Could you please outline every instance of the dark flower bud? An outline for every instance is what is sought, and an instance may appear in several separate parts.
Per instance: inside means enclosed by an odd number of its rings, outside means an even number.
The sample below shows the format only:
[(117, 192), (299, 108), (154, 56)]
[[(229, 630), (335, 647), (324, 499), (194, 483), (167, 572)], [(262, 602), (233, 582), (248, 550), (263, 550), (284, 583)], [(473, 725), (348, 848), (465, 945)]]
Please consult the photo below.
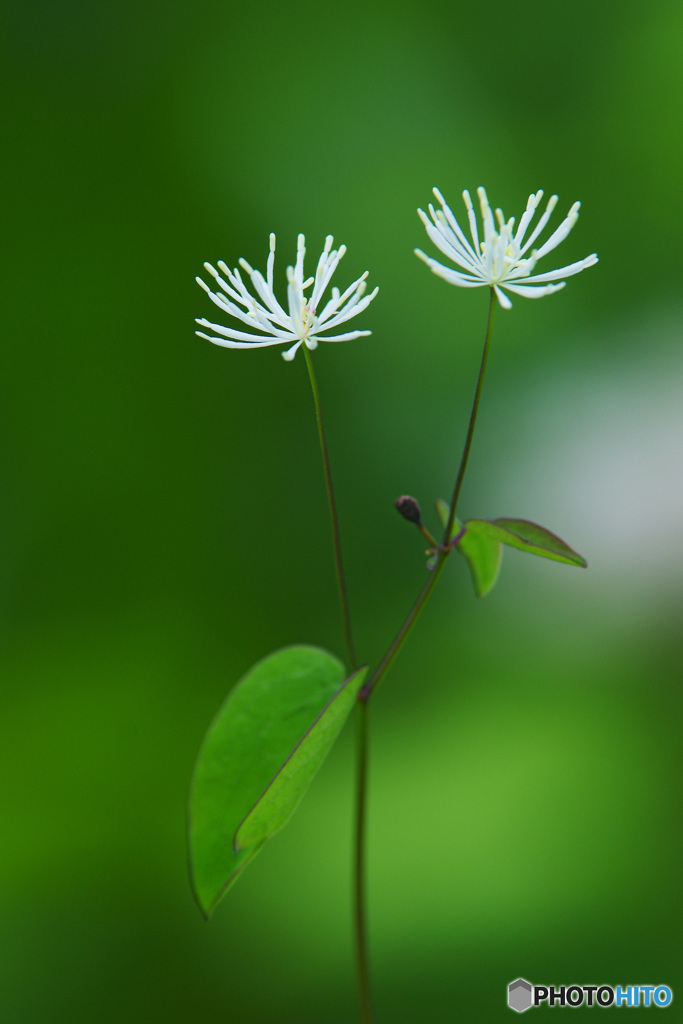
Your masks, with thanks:
[(395, 506), (397, 510), (402, 517), (418, 526), (422, 526), (420, 507), (416, 499), (411, 496), (404, 495), (398, 498), (395, 502)]

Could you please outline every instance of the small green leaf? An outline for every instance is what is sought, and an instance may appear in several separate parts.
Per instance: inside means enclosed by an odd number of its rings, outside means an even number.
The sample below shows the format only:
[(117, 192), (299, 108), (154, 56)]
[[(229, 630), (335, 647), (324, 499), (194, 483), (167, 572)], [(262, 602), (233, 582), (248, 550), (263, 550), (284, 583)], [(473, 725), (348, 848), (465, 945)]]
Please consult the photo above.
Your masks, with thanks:
[(582, 567), (587, 567), (587, 561), (558, 537), (543, 527), (523, 519), (499, 518), (491, 521), (475, 519), (466, 521), (466, 528), (468, 533), (502, 543), (522, 551), (557, 561)]
[[(456, 544), (456, 548), (467, 562), (477, 597), (483, 597), (492, 589), (498, 579), (502, 555), (502, 548), (500, 542), (480, 534), (472, 533), (467, 529), (463, 532), (463, 525), (456, 517), (451, 531), (451, 540), (462, 534)], [(442, 527), (446, 529), (449, 513), (449, 506), (444, 500), (437, 500), (436, 505), (437, 511)]]
[[(435, 504), (438, 517), (440, 521), (443, 530), (445, 530), (448, 522), (450, 508), (447, 502), (442, 499), (437, 499)], [(452, 540), (462, 528), (462, 523), (455, 517), (449, 540)]]
[(235, 836), (235, 851), (254, 846), (258, 847), (285, 825), (294, 812), (340, 732), (353, 706), (367, 671), (365, 667), (352, 675), (329, 702), (304, 736), (240, 826)]
[(502, 557), (502, 547), (501, 543), (481, 534), (470, 532), (467, 524), (461, 539), (457, 542), (456, 547), (460, 554), (464, 556), (468, 564), (477, 597), (482, 597), (489, 593), (495, 584), (499, 574)]
[(253, 666), (234, 687), (207, 733), (196, 764), (190, 799), (188, 826), (191, 882), (199, 907), (208, 916), (244, 868), (265, 842), (265, 836), (249, 848), (234, 853), (235, 834), (301, 740), (341, 687), (345, 676), (343, 664), (325, 650), (307, 646), (294, 646), (277, 651)]

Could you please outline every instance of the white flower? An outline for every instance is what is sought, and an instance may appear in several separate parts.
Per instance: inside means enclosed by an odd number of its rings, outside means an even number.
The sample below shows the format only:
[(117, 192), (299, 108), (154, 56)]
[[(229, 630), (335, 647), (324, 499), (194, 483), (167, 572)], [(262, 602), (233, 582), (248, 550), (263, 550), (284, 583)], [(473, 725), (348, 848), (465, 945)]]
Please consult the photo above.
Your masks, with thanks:
[[(320, 308), (323, 295), (346, 249), (343, 244), (338, 250), (332, 250), (333, 236), (327, 236), (324, 249), (319, 259), (315, 277), (304, 279), (305, 238), (301, 233), (298, 238), (296, 266), (287, 268), (287, 296), (288, 312), (278, 303), (273, 291), (273, 272), (275, 245), (275, 235), (271, 233), (266, 278), (241, 258), (239, 264), (249, 276), (258, 300), (248, 291), (237, 268), (233, 272), (221, 261), (217, 270), (207, 262), (204, 266), (223, 291), (213, 291), (198, 276), (197, 281), (218, 307), (262, 334), (249, 333), (209, 322), (205, 319), (196, 319), (198, 324), (217, 333), (221, 337), (212, 337), (197, 330), (198, 335), (220, 346), (246, 349), (293, 343), (282, 355), (287, 361), (292, 359), (303, 342), (309, 350), (315, 349), (319, 341), (340, 342), (368, 335), (370, 331), (355, 331), (321, 337), (320, 332), (336, 328), (365, 309), (377, 293), (378, 289), (365, 296), (367, 271), (341, 294), (338, 288), (333, 288), (330, 299)], [(312, 291), (308, 299), (304, 293), (312, 287)]]
[[(537, 249), (531, 247), (545, 227), (557, 202), (557, 195), (551, 196), (546, 208), (529, 237), (525, 238), (543, 195), (542, 190), (530, 196), (524, 213), (514, 233), (515, 217), (506, 222), (502, 210), (496, 209), (496, 227), (485, 189), (481, 186), (477, 191), (480, 204), (484, 238), (480, 243), (476, 217), (468, 190), (462, 193), (467, 210), (472, 243), (466, 237), (438, 189), (432, 191), (443, 208), (436, 211), (430, 203), (429, 210), (431, 221), (422, 210), (417, 210), (430, 238), (440, 251), (466, 272), (456, 271), (427, 256), (419, 249), (414, 251), (435, 273), (450, 283), (469, 288), (488, 285), (493, 288), (501, 306), (507, 310), (513, 305), (501, 288), (525, 297), (541, 297), (563, 288), (566, 282), (561, 280), (593, 265), (599, 260), (596, 254), (554, 271), (530, 276), (538, 261), (564, 240), (578, 219), (579, 202), (574, 203), (565, 219), (543, 245)], [(560, 281), (556, 285), (545, 282)]]

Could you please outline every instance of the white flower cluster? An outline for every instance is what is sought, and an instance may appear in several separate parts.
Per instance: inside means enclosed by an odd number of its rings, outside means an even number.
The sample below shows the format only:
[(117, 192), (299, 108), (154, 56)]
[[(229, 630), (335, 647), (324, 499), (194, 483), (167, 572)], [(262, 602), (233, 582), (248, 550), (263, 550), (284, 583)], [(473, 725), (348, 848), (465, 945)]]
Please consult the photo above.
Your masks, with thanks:
[(506, 221), (501, 209), (495, 209), (495, 222), (484, 187), (477, 189), (480, 204), (483, 238), (480, 242), (476, 215), (468, 190), (463, 192), (472, 241), (467, 238), (438, 189), (432, 190), (442, 209), (436, 210), (429, 204), (429, 218), (422, 210), (418, 210), (430, 239), (444, 255), (462, 270), (455, 270), (440, 263), (417, 249), (416, 253), (434, 273), (450, 283), (469, 288), (484, 286), (492, 287), (501, 306), (508, 310), (513, 304), (502, 289), (527, 297), (541, 297), (563, 288), (566, 282), (562, 279), (580, 272), (598, 261), (596, 253), (555, 271), (530, 276), (538, 261), (555, 248), (565, 239), (578, 219), (579, 202), (574, 203), (566, 217), (549, 238), (537, 249), (532, 246), (545, 227), (559, 198), (553, 194), (529, 238), (524, 239), (543, 196), (542, 190), (531, 195), (515, 232), (515, 217)]
[[(237, 267), (233, 272), (222, 262), (218, 262), (218, 270), (206, 262), (205, 267), (222, 291), (214, 291), (198, 276), (197, 281), (219, 308), (261, 334), (255, 334), (212, 323), (205, 319), (196, 319), (198, 324), (215, 332), (219, 337), (211, 336), (197, 330), (198, 335), (218, 345), (230, 348), (258, 348), (281, 344), (291, 344), (282, 355), (287, 360), (292, 360), (302, 343), (310, 350), (315, 349), (320, 341), (341, 342), (369, 335), (371, 331), (354, 331), (322, 337), (320, 333), (335, 329), (364, 310), (376, 295), (378, 288), (366, 296), (366, 272), (342, 293), (336, 287), (332, 289), (331, 298), (320, 308), (323, 295), (347, 247), (343, 245), (337, 250), (332, 249), (333, 237), (328, 235), (313, 278), (304, 279), (305, 238), (301, 233), (298, 238), (296, 266), (287, 268), (287, 311), (280, 305), (273, 292), (273, 278), (275, 235), (270, 233), (270, 250), (265, 278), (242, 258), (238, 262), (250, 279), (256, 298), (247, 290)], [(304, 292), (312, 288), (308, 298)]]

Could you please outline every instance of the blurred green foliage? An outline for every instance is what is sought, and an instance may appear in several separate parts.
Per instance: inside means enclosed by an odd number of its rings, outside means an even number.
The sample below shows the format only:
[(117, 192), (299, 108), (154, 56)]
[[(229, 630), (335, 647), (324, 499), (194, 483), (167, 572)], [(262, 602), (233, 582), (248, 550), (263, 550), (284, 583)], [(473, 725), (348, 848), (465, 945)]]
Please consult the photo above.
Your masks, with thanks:
[(483, 335), (487, 294), (450, 289), (419, 264), (411, 250), (427, 243), (415, 212), (437, 184), (457, 210), (460, 190), (485, 184), (492, 202), (518, 217), (531, 190), (559, 192), (562, 212), (580, 197), (583, 216), (561, 250), (564, 264), (597, 250), (602, 261), (554, 296), (499, 313), (461, 514), (529, 517), (570, 538), (592, 566), (585, 574), (506, 551), (499, 587), (485, 601), (474, 601), (464, 562), (453, 565), (373, 705), (370, 878), (372, 947), (380, 1021), (500, 1020), (509, 980), (680, 984), (681, 488), (680, 199), (683, 8), (672, 0), (476, 5), (439, 0), (345, 5), (105, 2), (25, 0), (2, 9), (4, 338), (0, 347), (0, 606), (2, 701), (2, 1018), (8, 1022), (346, 1023), (356, 1019), (350, 936), (351, 748), (346, 733), (291, 823), (242, 879), (209, 926), (200, 919), (185, 875), (184, 810), (192, 765), (205, 730), (231, 686), (255, 660), (285, 643), (312, 643), (343, 651), (324, 493), (305, 363), (284, 364), (277, 349), (228, 353), (194, 337), (193, 317), (212, 314), (194, 279), (204, 260), (265, 264), (269, 231), (278, 233), (279, 283), (302, 230), (313, 253), (329, 232), (348, 245), (340, 285), (367, 269), (381, 292), (363, 319), (373, 336), (317, 351), (360, 653), (378, 659), (425, 576), (423, 549), (391, 504), (399, 493), (415, 493), (425, 509), (452, 487)]

